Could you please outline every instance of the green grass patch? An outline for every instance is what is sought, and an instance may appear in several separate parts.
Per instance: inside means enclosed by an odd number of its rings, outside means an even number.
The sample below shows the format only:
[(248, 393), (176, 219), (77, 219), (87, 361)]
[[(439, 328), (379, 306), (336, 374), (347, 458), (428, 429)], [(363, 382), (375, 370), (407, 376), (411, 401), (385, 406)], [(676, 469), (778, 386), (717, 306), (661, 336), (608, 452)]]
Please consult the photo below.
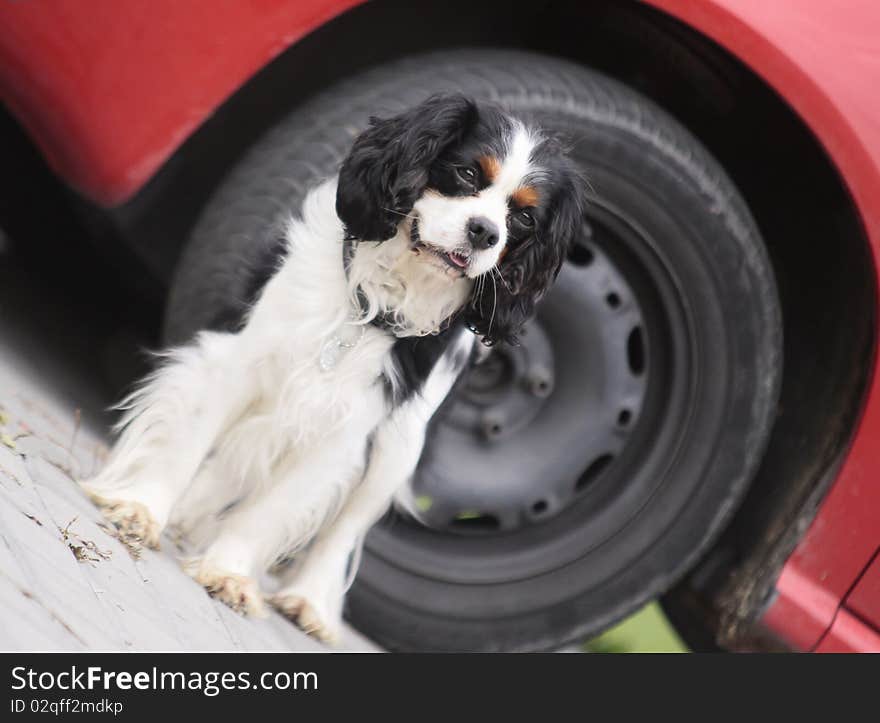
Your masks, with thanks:
[(688, 652), (688, 649), (667, 620), (658, 603), (652, 602), (618, 624), (585, 644), (585, 650), (589, 652), (602, 653)]

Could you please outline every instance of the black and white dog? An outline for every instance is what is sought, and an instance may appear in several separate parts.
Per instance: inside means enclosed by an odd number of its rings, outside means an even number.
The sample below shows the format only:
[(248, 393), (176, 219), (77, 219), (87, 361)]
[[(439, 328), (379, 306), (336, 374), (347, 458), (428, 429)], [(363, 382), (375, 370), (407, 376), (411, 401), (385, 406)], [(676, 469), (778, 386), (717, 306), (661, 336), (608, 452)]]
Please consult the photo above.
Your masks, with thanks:
[(165, 352), (161, 366), (122, 405), (121, 433), (104, 471), (83, 486), (128, 542), (156, 547), (165, 525), (180, 526), (200, 550), (184, 566), (208, 591), (236, 609), (257, 614), (264, 606), (257, 580), (278, 558), (299, 550), (291, 575), (267, 601), (308, 631), (327, 641), (340, 632), (343, 599), (365, 534), (394, 500), (417, 517), (406, 487), (420, 457), (427, 424), (475, 352), (477, 337), (486, 345), (512, 341), (554, 279), (583, 218), (583, 181), (557, 141), (494, 107), (453, 95), (434, 97), (395, 118), (374, 120), (356, 140), (337, 177), (313, 189), (304, 201), (301, 219), (290, 220), (276, 267), (238, 333), (201, 332), (192, 344)]

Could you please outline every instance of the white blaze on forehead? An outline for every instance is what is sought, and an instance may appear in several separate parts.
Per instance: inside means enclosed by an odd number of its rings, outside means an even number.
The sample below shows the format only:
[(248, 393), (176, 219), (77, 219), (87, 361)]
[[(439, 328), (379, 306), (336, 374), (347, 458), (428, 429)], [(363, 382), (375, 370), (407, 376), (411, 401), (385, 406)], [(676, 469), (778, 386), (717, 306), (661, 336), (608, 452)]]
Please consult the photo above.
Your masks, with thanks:
[(523, 185), (529, 175), (534, 173), (537, 169), (532, 165), (532, 152), (541, 140), (540, 136), (527, 128), (520, 121), (514, 121), (512, 132), (507, 144), (506, 155), (501, 161), (499, 170), (492, 182), (493, 187), (508, 196), (512, 195), (517, 189)]
[[(542, 139), (537, 133), (528, 129), (519, 121), (513, 120), (500, 157), (484, 156), (479, 161), (490, 184), (475, 194), (458, 196), (445, 196), (434, 190), (424, 192), (413, 207), (413, 215), (419, 219), (419, 232), (421, 240), (433, 247), (445, 251), (463, 251), (471, 256), (466, 275), (472, 279), (490, 271), (500, 260), (507, 243), (507, 221), (510, 199), (516, 195), (517, 191), (529, 186), (543, 171), (533, 164), (532, 154)], [(498, 234), (497, 243), (485, 249), (474, 249), (467, 235), (468, 222), (476, 218), (486, 218), (495, 224)]]

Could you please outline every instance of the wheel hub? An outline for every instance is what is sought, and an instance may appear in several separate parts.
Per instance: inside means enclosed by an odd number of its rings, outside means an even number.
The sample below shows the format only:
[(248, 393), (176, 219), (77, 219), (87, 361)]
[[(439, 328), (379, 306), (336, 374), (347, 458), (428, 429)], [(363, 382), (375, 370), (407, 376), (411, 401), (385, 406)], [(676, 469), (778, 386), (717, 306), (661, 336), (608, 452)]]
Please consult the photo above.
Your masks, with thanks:
[(523, 343), (516, 347), (504, 345), (487, 350), (486, 356), (468, 370), (453, 404), (446, 410), (447, 423), (468, 431), (476, 438), (496, 442), (509, 438), (522, 430), (532, 422), (552, 392), (554, 381), (554, 367), (552, 345), (540, 325), (533, 323), (524, 330)]

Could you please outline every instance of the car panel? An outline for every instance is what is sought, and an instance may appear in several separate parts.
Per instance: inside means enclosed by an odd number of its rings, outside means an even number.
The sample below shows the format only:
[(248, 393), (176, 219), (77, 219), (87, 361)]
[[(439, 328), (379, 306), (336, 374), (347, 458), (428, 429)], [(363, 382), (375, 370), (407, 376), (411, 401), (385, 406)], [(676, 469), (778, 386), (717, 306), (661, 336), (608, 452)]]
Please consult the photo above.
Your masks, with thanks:
[(28, 130), (54, 171), (82, 195), (104, 206), (115, 206), (133, 197), (180, 145), (244, 82), (295, 41), (360, 0), (254, 0), (247, 2), (217, 2), (213, 0), (153, 0), (147, 3), (130, 0), (93, 0), (85, 12), (81, 0), (54, 0), (50, 2), (2, 2), (0, 10), (0, 97)]
[(776, 583), (776, 596), (763, 617), (763, 623), (782, 637), (787, 644), (799, 650), (812, 650), (829, 627), (840, 605), (840, 598), (807, 575), (803, 574), (797, 566), (786, 565)]
[(880, 632), (880, 550), (874, 559), (847, 598), (846, 606)]
[(845, 608), (841, 608), (837, 613), (827, 633), (815, 648), (814, 652), (825, 653), (847, 653), (880, 652), (880, 633), (871, 628)]

